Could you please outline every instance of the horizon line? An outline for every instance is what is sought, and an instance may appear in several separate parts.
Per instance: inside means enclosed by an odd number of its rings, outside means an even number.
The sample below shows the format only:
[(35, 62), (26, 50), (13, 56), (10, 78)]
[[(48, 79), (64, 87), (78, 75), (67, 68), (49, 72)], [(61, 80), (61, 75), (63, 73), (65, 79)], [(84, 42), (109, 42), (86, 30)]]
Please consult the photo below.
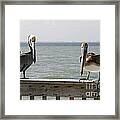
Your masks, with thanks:
[[(46, 41), (42, 42), (44, 41), (40, 41), (35, 43), (83, 43), (81, 42), (77, 41), (73, 42), (71, 41), (66, 42), (62, 41), (58, 42)], [(99, 42), (86, 42), (89, 43), (101, 43)], [(21, 44), (21, 42), (24, 43), (28, 43), (25, 41), (20, 41)]]

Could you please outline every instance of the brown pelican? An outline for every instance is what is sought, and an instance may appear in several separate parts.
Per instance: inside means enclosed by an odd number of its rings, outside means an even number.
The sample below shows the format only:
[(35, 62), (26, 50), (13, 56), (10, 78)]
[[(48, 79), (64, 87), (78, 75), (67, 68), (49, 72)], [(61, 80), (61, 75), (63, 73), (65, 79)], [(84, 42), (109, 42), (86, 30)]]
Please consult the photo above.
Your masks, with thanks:
[(99, 73), (98, 78), (99, 81), (100, 79), (100, 55), (95, 55), (97, 54), (90, 52), (91, 53), (87, 53), (88, 45), (87, 43), (81, 43), (81, 58), (80, 56), (81, 68), (80, 74), (82, 77), (83, 71), (83, 67), (87, 72), (88, 70), (88, 74), (86, 79), (89, 79), (90, 73), (91, 72), (98, 72)]
[(23, 78), (27, 78), (25, 76), (25, 71), (30, 67), (33, 62), (35, 63), (36, 61), (36, 54), (35, 45), (36, 37), (33, 35), (29, 35), (28, 38), (28, 43), (30, 50), (29, 52), (25, 53), (20, 53), (20, 72), (23, 72)]

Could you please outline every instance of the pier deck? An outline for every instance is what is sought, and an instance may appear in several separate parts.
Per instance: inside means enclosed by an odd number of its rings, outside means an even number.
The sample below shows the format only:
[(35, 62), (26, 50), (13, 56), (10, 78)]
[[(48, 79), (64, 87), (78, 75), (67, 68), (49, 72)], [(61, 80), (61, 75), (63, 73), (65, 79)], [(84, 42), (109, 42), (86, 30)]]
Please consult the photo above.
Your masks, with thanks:
[(47, 100), (48, 97), (51, 96), (55, 98), (56, 100), (60, 100), (61, 98), (62, 97), (66, 97), (70, 99), (68, 100), (75, 100), (75, 98), (81, 98), (82, 100), (86, 100), (92, 98), (95, 100), (99, 100), (100, 98), (100, 85), (99, 81), (97, 81), (83, 80), (79, 82), (80, 81), (56, 81), (34, 80), (20, 80), (20, 98), (22, 101), (24, 95), (25, 96), (29, 96), (30, 98), (30, 100), (34, 100), (35, 96), (41, 96), (42, 101), (43, 100)]

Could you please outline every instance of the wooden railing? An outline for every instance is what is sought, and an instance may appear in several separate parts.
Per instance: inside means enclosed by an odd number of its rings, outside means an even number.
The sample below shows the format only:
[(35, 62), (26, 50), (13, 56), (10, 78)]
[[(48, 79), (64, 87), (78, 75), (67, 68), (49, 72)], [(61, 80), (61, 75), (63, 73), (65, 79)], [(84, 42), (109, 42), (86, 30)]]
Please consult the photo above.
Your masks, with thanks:
[(74, 100), (80, 98), (78, 99), (86, 100), (92, 98), (95, 100), (99, 100), (100, 98), (100, 85), (99, 81), (86, 81), (84, 80), (80, 82), (68, 81), (41, 81), (25, 80), (20, 80), (20, 99), (22, 100), (24, 96), (29, 96), (30, 100), (34, 100), (36, 96), (41, 96), (42, 101), (43, 100), (47, 100), (48, 96), (49, 96), (55, 97), (56, 100), (60, 100), (62, 97), (66, 97), (70, 99), (70, 100)]

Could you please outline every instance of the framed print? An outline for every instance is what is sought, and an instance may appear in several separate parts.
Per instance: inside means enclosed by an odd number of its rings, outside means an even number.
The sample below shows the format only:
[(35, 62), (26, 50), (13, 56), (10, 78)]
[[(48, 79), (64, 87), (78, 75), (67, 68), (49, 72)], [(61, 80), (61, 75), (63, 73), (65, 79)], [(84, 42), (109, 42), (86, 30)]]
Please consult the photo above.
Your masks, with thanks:
[(119, 41), (119, 1), (102, 1), (34, 1), (16, 1), (2, 2), (1, 5), (2, 9), (1, 16), (2, 25), (1, 23), (1, 50), (2, 54), (1, 59), (1, 109), (1, 118), (24, 119), (54, 119), (63, 118), (83, 119), (87, 118), (92, 119), (110, 119), (119, 119), (119, 76), (119, 63), (118, 59)]

